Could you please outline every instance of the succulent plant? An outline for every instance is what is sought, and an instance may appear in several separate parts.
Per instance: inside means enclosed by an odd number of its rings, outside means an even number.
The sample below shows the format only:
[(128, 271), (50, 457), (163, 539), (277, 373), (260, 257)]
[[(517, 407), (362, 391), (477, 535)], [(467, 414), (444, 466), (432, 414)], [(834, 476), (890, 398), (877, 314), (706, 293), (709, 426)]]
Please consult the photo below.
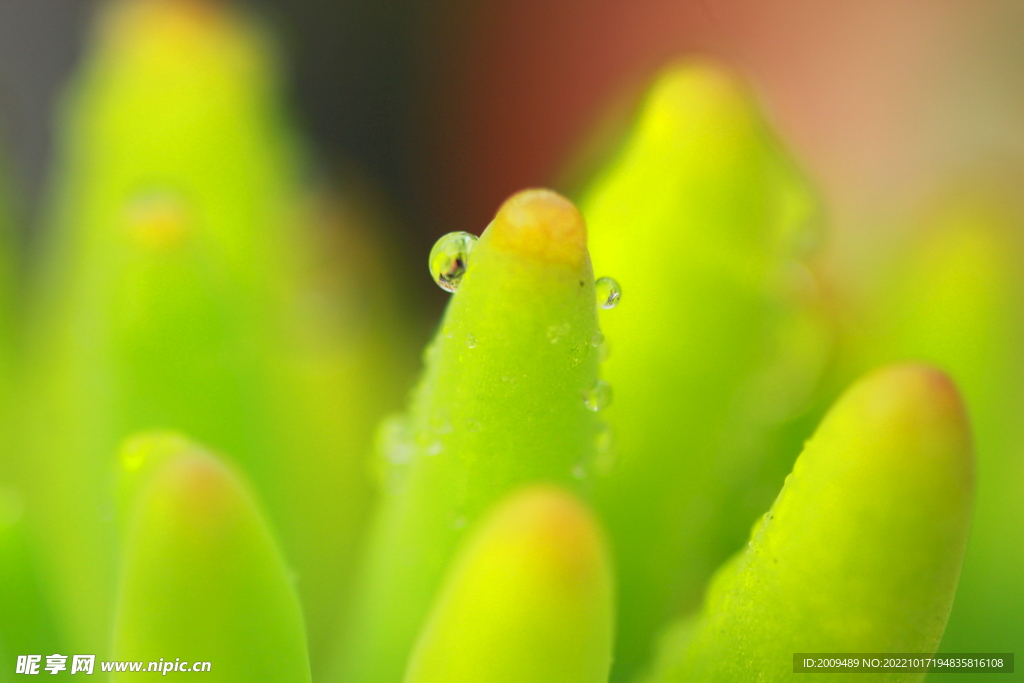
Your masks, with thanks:
[[(52, 233), (19, 345), (0, 340), (0, 420), (20, 425), (0, 456), (0, 650), (5, 662), (24, 651), (95, 653), (101, 661), (210, 661), (207, 680), (363, 683), (568, 683), (786, 680), (796, 652), (935, 652), (952, 608), (957, 648), (1010, 651), (1024, 621), (985, 594), (986, 580), (1019, 597), (1020, 547), (997, 544), (1001, 514), (1020, 507), (1020, 432), (1010, 426), (1020, 402), (1019, 252), (973, 206), (885, 286), (882, 302), (868, 300), (856, 334), (840, 325), (812, 252), (821, 231), (818, 197), (777, 140), (738, 74), (709, 61), (679, 61), (657, 76), (630, 129), (574, 201), (550, 189), (526, 189), (506, 199), (482, 234), (443, 237), (428, 260), (432, 276), (452, 295), (404, 411), (398, 412), (413, 361), (414, 322), (396, 292), (399, 279), (356, 210), (335, 221), (309, 208), (335, 192), (310, 189), (302, 147), (281, 113), (274, 54), (259, 24), (206, 1), (138, 0), (111, 5), (63, 113), (62, 156), (53, 196)], [(967, 547), (976, 480), (968, 412), (977, 416), (979, 458), (1000, 480), (979, 473), (978, 534)], [(969, 637), (996, 610), (1010, 637), (985, 643)], [(952, 606), (964, 553), (969, 602)], [(6, 400), (5, 386), (17, 379), (23, 406)]]

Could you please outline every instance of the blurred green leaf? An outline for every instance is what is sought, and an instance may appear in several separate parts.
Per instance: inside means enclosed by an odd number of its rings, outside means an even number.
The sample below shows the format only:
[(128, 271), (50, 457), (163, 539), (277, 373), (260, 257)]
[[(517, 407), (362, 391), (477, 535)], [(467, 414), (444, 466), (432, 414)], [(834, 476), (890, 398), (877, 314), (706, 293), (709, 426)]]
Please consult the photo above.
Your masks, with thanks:
[[(1008, 520), (1024, 520), (1024, 360), (1024, 248), (1020, 236), (1024, 221), (1016, 198), (1017, 186), (1001, 168), (997, 179), (986, 175), (949, 192), (906, 242), (904, 250), (877, 283), (878, 290), (865, 298), (869, 308), (863, 337), (857, 340), (865, 356), (861, 365), (908, 357), (934, 363), (948, 371), (961, 386), (975, 425), (978, 472), (977, 505), (960, 584), (942, 649), (949, 652), (1014, 651), (1024, 642), (1024, 616), (1019, 607), (1024, 601), (1024, 525)], [(970, 674), (953, 674), (958, 679)]]
[[(792, 675), (793, 652), (935, 652), (947, 620), (963, 559), (973, 499), (973, 463), (967, 419), (955, 388), (946, 376), (925, 366), (903, 365), (883, 369), (858, 382), (841, 397), (802, 452), (775, 503), (753, 529), (748, 547), (723, 567), (712, 582), (701, 617), (682, 624), (666, 640), (651, 681), (729, 680), (789, 681)], [(921, 680), (924, 674), (893, 674), (887, 681)], [(822, 675), (819, 680), (846, 680), (846, 674)]]
[(49, 551), (47, 564), (76, 646), (102, 652), (112, 575), (113, 493), (107, 472), (118, 443), (136, 430), (162, 428), (184, 431), (236, 459), (261, 492), (295, 569), (309, 610), (312, 647), (319, 654), (339, 617), (355, 544), (369, 504), (371, 487), (366, 464), (376, 420), (401, 399), (406, 362), (388, 283), (373, 245), (360, 234), (358, 202), (343, 200), (337, 210), (300, 189), (301, 158), (282, 115), (274, 54), (259, 27), (214, 2), (135, 0), (113, 4), (98, 28), (94, 50), (82, 68), (65, 116), (53, 235), (33, 337), (32, 489), (36, 523)]
[(10, 659), (3, 659), (3, 675), (9, 674), (8, 666), (18, 654), (59, 651), (60, 641), (53, 621), (51, 608), (42, 592), (34, 550), (24, 522), (24, 497), (14, 488), (0, 484), (0, 653)]
[(347, 640), (341, 677), (348, 681), (390, 683), (400, 678), (414, 642), (465, 529), (513, 487), (536, 479), (580, 487), (573, 472), (589, 464), (599, 432), (598, 417), (585, 406), (585, 393), (596, 386), (598, 364), (596, 298), (582, 218), (567, 200), (547, 190), (530, 190), (515, 195), (503, 205), (470, 254), (468, 269), (425, 356), (426, 367), (407, 416), (384, 423), (381, 452), (387, 489), (373, 532), (359, 606)]
[(549, 486), (533, 486), (515, 493), (491, 512), (462, 544), (415, 649), (405, 679), (405, 683), (524, 683), (605, 683), (611, 666), (613, 619), (612, 577), (601, 534), (588, 510), (562, 490)]
[(0, 662), (0, 681), (8, 681), (17, 655), (41, 649), (54, 653), (59, 646), (59, 637), (53, 622), (52, 612), (41, 587), (36, 548), (25, 522), (25, 498), (19, 477), (22, 464), (16, 456), (20, 445), (16, 438), (21, 405), (14, 400), (17, 370), (16, 353), (18, 340), (17, 287), (14, 213), (10, 209), (10, 196), (5, 164), (0, 163)]
[[(185, 444), (179, 453), (170, 453), (168, 437), (159, 435), (149, 452), (161, 454), (161, 461), (139, 484), (132, 507), (122, 563), (115, 620), (113, 657), (119, 660), (151, 662), (172, 657), (186, 662), (209, 661), (212, 669), (204, 677), (217, 681), (310, 681), (305, 635), (297, 595), (287, 575), (287, 569), (255, 499), (229, 468), (197, 447)], [(138, 674), (113, 674), (113, 680), (127, 679)], [(134, 448), (146, 450), (145, 444), (136, 441)]]
[(591, 246), (597, 275), (611, 275), (622, 284), (622, 304), (600, 315), (611, 353), (603, 371), (617, 396), (606, 417), (614, 432), (618, 462), (611, 475), (598, 481), (596, 503), (610, 530), (620, 575), (620, 634), (616, 656), (616, 680), (629, 681), (646, 658), (652, 637), (658, 626), (682, 609), (695, 606), (708, 575), (740, 544), (752, 518), (766, 505), (800, 446), (776, 434), (804, 410), (830, 352), (830, 331), (816, 304), (816, 278), (800, 259), (810, 245), (815, 199), (773, 140), (748, 92), (731, 72), (711, 63), (685, 62), (667, 69), (654, 84), (622, 149), (585, 192), (581, 208), (591, 229)]

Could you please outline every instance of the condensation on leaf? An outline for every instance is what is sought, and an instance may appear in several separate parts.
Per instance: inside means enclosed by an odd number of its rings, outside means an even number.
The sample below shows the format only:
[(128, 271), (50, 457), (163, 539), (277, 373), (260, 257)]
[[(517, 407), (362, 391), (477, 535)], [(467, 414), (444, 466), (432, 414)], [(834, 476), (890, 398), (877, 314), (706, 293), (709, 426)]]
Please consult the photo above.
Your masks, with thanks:
[(452, 232), (441, 237), (434, 245), (429, 256), (429, 266), (432, 278), (443, 289), (449, 292), (456, 292), (468, 267), (470, 254), (478, 238), (474, 235), (466, 232)]

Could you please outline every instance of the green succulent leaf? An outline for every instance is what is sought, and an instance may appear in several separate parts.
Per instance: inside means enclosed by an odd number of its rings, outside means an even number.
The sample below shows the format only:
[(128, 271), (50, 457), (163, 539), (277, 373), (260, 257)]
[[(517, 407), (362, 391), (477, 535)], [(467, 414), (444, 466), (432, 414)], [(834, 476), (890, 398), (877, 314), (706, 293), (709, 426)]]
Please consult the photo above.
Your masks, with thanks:
[(8, 664), (14, 661), (15, 655), (41, 651), (59, 652), (60, 642), (53, 619), (53, 614), (41, 586), (39, 568), (32, 541), (24, 520), (24, 498), (16, 488), (0, 484), (0, 655), (6, 656), (0, 680), (7, 680)]
[(437, 336), (426, 352), (424, 373), (406, 417), (386, 423), (381, 451), (389, 487), (376, 520), (358, 608), (345, 651), (344, 680), (371, 683), (399, 680), (416, 637), (465, 529), (515, 486), (540, 479), (579, 488), (574, 472), (588, 464), (599, 429), (597, 415), (585, 406), (585, 396), (598, 380), (598, 334), (594, 280), (586, 247), (586, 230), (579, 212), (566, 199), (546, 190), (528, 190), (509, 198), (472, 249), (464, 277), (450, 303)]
[(654, 83), (621, 150), (584, 193), (581, 208), (591, 230), (591, 248), (597, 274), (614, 276), (622, 285), (622, 304), (600, 316), (611, 351), (603, 372), (618, 397), (606, 414), (617, 448), (617, 467), (596, 486), (596, 506), (608, 525), (620, 574), (621, 635), (616, 655), (616, 680), (628, 681), (645, 658), (654, 632), (675, 613), (696, 606), (706, 578), (741, 542), (751, 519), (769, 500), (800, 446), (771, 437), (804, 408), (829, 355), (830, 331), (816, 307), (815, 278), (800, 259), (810, 246), (814, 196), (776, 144), (745, 87), (729, 70), (707, 62), (686, 62), (668, 68)]
[[(1024, 519), (1024, 430), (1020, 418), (1024, 405), (1024, 306), (1019, 292), (1024, 291), (1024, 246), (1020, 239), (1021, 218), (1016, 211), (1016, 183), (1005, 194), (998, 191), (1007, 181), (1000, 168), (998, 180), (982, 176), (983, 192), (967, 187), (949, 195), (930, 213), (921, 230), (915, 232), (888, 275), (880, 278), (880, 291), (868, 299), (872, 307), (867, 320), (868, 337), (860, 346), (868, 357), (866, 363), (911, 357), (935, 364), (949, 372), (962, 389), (974, 423), (979, 474), (977, 504), (962, 577), (942, 649), (949, 652), (1014, 651), (1024, 642), (1024, 618), (1017, 606), (1024, 603), (1024, 525), (1006, 523), (1011, 519)], [(954, 680), (971, 674), (953, 674)]]
[[(709, 589), (703, 613), (678, 627), (666, 640), (650, 681), (660, 683), (691, 681), (789, 681), (793, 673), (793, 653), (894, 652), (935, 653), (948, 617), (963, 559), (973, 500), (973, 460), (966, 416), (957, 392), (946, 376), (926, 366), (900, 365), (879, 370), (854, 385), (838, 400), (800, 456), (775, 503), (753, 529), (748, 546), (721, 569)], [(923, 679), (924, 674), (898, 673), (883, 680), (910, 681)], [(845, 680), (845, 674), (821, 675), (818, 680)]]
[[(83, 650), (102, 652), (98, 636), (107, 632), (114, 535), (109, 461), (123, 438), (137, 431), (159, 428), (184, 431), (235, 459), (258, 488), (299, 574), (316, 654), (326, 648), (341, 609), (360, 531), (368, 514), (372, 487), (365, 473), (374, 424), (384, 412), (400, 404), (408, 360), (399, 342), (405, 331), (396, 324), (379, 257), (351, 222), (307, 211), (308, 195), (301, 190), (299, 151), (281, 114), (274, 53), (260, 28), (217, 3), (155, 0), (114, 3), (98, 27), (94, 48), (76, 80), (64, 121), (63, 152), (55, 203), (55, 231), (31, 346), (35, 392), (31, 431), (33, 503), (58, 601), (67, 608), (66, 628)], [(364, 287), (373, 291), (359, 298), (350, 293)]]
[[(116, 660), (211, 662), (208, 678), (218, 681), (310, 681), (310, 673), (304, 629), (298, 599), (275, 541), (253, 495), (232, 470), (216, 458), (184, 442), (177, 453), (171, 452), (169, 438), (159, 434), (149, 452), (160, 456), (147, 476), (137, 483), (125, 540), (115, 619), (113, 655)], [(113, 674), (113, 680), (128, 679), (138, 674)], [(137, 440), (133, 448), (145, 450), (145, 444)]]
[(588, 510), (575, 498), (554, 486), (535, 485), (516, 492), (493, 509), (462, 543), (415, 648), (404, 683), (475, 683), (484, 679), (490, 683), (605, 683), (611, 666), (613, 619), (612, 578), (601, 533)]

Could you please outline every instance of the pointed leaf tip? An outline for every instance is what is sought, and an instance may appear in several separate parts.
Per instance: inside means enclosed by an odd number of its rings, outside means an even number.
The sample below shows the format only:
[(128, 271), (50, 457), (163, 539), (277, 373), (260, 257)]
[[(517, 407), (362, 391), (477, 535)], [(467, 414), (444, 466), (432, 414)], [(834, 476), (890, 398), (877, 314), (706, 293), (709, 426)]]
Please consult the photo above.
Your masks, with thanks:
[(463, 546), (414, 651), (405, 679), (406, 683), (466, 683), (485, 680), (491, 683), (605, 683), (611, 663), (612, 617), (612, 581), (602, 535), (589, 511), (571, 495), (551, 485), (534, 485), (513, 494), (495, 508)]
[(709, 114), (742, 111), (750, 108), (751, 104), (747, 89), (739, 75), (720, 63), (702, 59), (690, 59), (676, 62), (663, 69), (650, 93), (647, 105), (648, 117), (674, 123), (673, 128), (680, 128), (680, 122), (699, 114)]
[[(800, 456), (775, 503), (753, 529), (748, 547), (723, 566), (711, 585), (703, 614), (665, 641), (652, 680), (661, 683), (696, 680), (790, 680), (793, 652), (935, 652), (945, 627), (960, 573), (972, 509), (973, 463), (967, 419), (956, 388), (943, 373), (922, 365), (895, 365), (876, 371), (851, 387), (833, 407)], [(909, 674), (892, 680), (919, 680), (922, 676)], [(726, 656), (742, 651), (743, 658)]]
[(230, 468), (196, 446), (186, 446), (179, 454), (169, 456), (140, 487), (126, 541), (115, 626), (114, 657), (125, 660), (155, 661), (172, 653), (184, 662), (210, 661), (218, 681), (277, 680), (308, 681), (310, 676), (304, 628), (298, 601), (277, 546), (253, 496)]
[(623, 286), (627, 303), (601, 318), (602, 331), (613, 352), (600, 369), (617, 397), (605, 416), (615, 435), (615, 471), (595, 484), (595, 501), (615, 548), (621, 600), (614, 683), (633, 681), (649, 658), (654, 635), (675, 613), (696, 608), (711, 569), (725, 560), (732, 543), (749, 529), (749, 518), (768, 505), (775, 474), (791, 464), (798, 416), (806, 410), (830, 355), (832, 330), (816, 304), (816, 281), (800, 257), (812, 243), (815, 196), (774, 137), (747, 85), (730, 69), (705, 59), (673, 63), (657, 76), (638, 110), (634, 125), (583, 194), (580, 205), (587, 222), (595, 273), (613, 275)]
[(587, 230), (582, 216), (572, 202), (554, 191), (543, 189), (529, 189), (517, 193), (504, 202), (488, 229), (493, 247), (552, 262), (577, 266), (587, 257)]
[(586, 232), (574, 206), (554, 192), (532, 190), (511, 198), (473, 247), (463, 279), (449, 305), (438, 334), (426, 352), (424, 374), (413, 395), (409, 413), (394, 431), (400, 463), (393, 461), (385, 444), (388, 482), (369, 545), (357, 601), (342, 645), (338, 678), (349, 683), (393, 683), (400, 678), (419, 631), (467, 527), (472, 527), (503, 496), (529, 482), (546, 481), (581, 490), (587, 483), (575, 473), (594, 461), (600, 419), (587, 404), (588, 393), (598, 384), (599, 352), (593, 343), (599, 336), (594, 275), (584, 243)]

